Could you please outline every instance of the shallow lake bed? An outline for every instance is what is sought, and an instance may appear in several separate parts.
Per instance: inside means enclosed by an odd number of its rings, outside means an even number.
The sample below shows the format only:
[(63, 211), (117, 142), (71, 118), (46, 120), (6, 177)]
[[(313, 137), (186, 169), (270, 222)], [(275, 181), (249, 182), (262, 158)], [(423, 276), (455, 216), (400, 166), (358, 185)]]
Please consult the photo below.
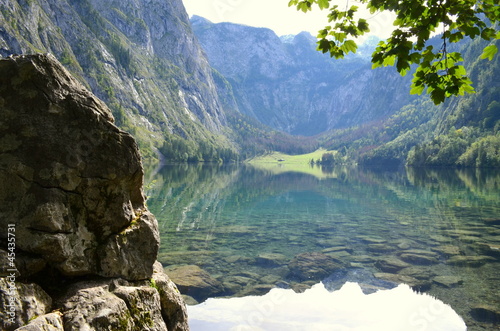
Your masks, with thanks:
[(197, 166), (177, 165), (164, 168), (154, 176), (155, 181), (148, 191), (148, 205), (158, 219), (162, 240), (159, 259), (167, 269), (197, 265), (202, 270), (190, 286), (191, 293), (186, 293), (200, 302), (209, 297), (263, 295), (275, 287), (288, 288), (300, 293), (321, 281), (332, 290), (349, 281), (359, 282), (366, 292), (394, 287), (401, 283), (409, 284), (414, 290), (431, 294), (449, 305), (463, 317), (470, 330), (487, 330), (499, 324), (500, 308), (500, 257), (498, 249), (500, 242), (500, 172), (447, 169), (411, 169), (392, 171), (352, 168), (335, 168), (328, 176), (320, 178), (307, 174), (261, 170), (246, 165), (232, 166), (201, 165)]

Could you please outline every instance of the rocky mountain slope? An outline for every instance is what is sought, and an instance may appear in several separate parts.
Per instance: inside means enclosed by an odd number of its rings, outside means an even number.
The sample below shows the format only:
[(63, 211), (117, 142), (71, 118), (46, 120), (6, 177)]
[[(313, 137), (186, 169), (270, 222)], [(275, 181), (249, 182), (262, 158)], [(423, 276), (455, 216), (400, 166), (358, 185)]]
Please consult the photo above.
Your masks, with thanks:
[(154, 147), (161, 146), (162, 142), (172, 136), (196, 142), (209, 141), (214, 148), (231, 146), (224, 133), (227, 128), (227, 121), (216, 91), (211, 69), (191, 30), (188, 18), (181, 0), (56, 0), (32, 0), (28, 1), (0, 0), (0, 56), (7, 56), (11, 54), (52, 53), (85, 85), (110, 106), (119, 126), (127, 129), (137, 137), (145, 156), (152, 156)]
[(0, 227), (5, 230), (0, 234), (0, 259), (2, 268), (0, 282), (0, 329), (6, 330), (188, 330), (187, 317), (184, 303), (178, 291), (156, 260), (159, 248), (159, 233), (156, 219), (147, 209), (143, 192), (143, 170), (137, 144), (131, 135), (117, 128), (113, 123), (114, 119), (108, 107), (77, 82), (51, 55), (18, 56), (0, 60), (0, 127), (2, 131), (0, 147), (0, 179), (3, 188), (0, 194)]
[(335, 128), (342, 128), (384, 119), (409, 102), (413, 97), (408, 94), (409, 78), (402, 78), (390, 68), (371, 71), (371, 65), (364, 55), (372, 53), (368, 50), (359, 55), (336, 61), (316, 51), (316, 39), (306, 32), (280, 39), (272, 30), (228, 23), (214, 24), (203, 18), (194, 16), (191, 20), (194, 31), (207, 54), (210, 64), (230, 82), (240, 111), (272, 127), (292, 134), (313, 135)]

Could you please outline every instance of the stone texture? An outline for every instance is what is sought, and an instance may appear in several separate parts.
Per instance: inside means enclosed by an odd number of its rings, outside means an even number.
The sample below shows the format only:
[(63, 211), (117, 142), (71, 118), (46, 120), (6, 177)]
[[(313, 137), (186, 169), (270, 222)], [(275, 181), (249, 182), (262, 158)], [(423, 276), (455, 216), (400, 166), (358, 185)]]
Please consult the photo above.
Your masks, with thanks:
[(7, 277), (5, 278), (0, 278), (0, 314), (1, 320), (0, 325), (0, 329), (7, 330), (13, 330), (26, 324), (30, 320), (40, 315), (44, 315), (50, 311), (52, 306), (52, 299), (38, 284), (25, 284), (17, 282), (11, 283), (15, 279)]
[[(128, 279), (144, 279), (151, 275), (159, 244), (154, 217), (146, 213), (142, 188), (143, 172), (138, 148), (133, 138), (113, 125), (113, 118), (107, 106), (85, 89), (50, 55), (12, 57), (0, 61), (0, 99), (1, 109), (0, 126), (4, 134), (0, 146), (0, 179), (7, 189), (0, 194), (0, 224), (4, 229), (8, 223), (16, 224), (17, 248), (21, 251), (38, 255), (50, 265), (65, 275), (76, 276), (95, 274), (118, 276)], [(142, 257), (134, 261), (134, 268), (118, 268), (132, 250)], [(109, 259), (115, 259), (120, 263), (110, 270)], [(143, 245), (146, 239), (152, 244)], [(104, 260), (100, 259), (104, 250)]]
[(475, 320), (497, 326), (500, 325), (500, 310), (498, 307), (494, 307), (485, 305), (478, 305), (471, 308), (470, 313)]
[(15, 330), (17, 331), (62, 331), (65, 329), (63, 328), (62, 313), (54, 312), (36, 317), (35, 319), (31, 321), (26, 325)]
[[(9, 259), (8, 252), (0, 249), (0, 261), (2, 265), (0, 284), (0, 329), (9, 331), (19, 327), (23, 330), (188, 330), (186, 308), (179, 291), (164, 273), (162, 267), (156, 260), (159, 247), (159, 235), (156, 219), (147, 209), (142, 189), (143, 170), (137, 145), (133, 137), (114, 126), (111, 113), (104, 103), (95, 97), (71, 77), (52, 55), (34, 55), (8, 58), (0, 61), (0, 178), (5, 188), (0, 191), (0, 227), (7, 228), (7, 224), (14, 224), (16, 237), (15, 266)], [(1, 247), (7, 247), (6, 231), (0, 234)], [(15, 312), (11, 322), (9, 312), (11, 303)]]
[(288, 260), (286, 256), (282, 254), (274, 253), (261, 253), (263, 254), (259, 254), (256, 258), (256, 264), (266, 267), (276, 267), (281, 265), (286, 264), (287, 260)]
[(317, 252), (307, 252), (295, 256), (288, 265), (290, 272), (290, 277), (303, 281), (308, 280), (321, 280), (327, 277), (336, 270), (342, 267), (342, 263), (330, 257), (323, 253)]
[(392, 273), (396, 273), (400, 271), (402, 269), (410, 266), (408, 263), (404, 262), (397, 258), (392, 256), (388, 256), (390, 257), (381, 258), (376, 262), (375, 266), (379, 269), (384, 272)]
[(222, 284), (211, 276), (208, 272), (195, 265), (187, 265), (185, 266), (177, 266), (164, 268), (166, 273), (179, 289), (182, 294), (188, 295), (201, 302), (210, 297), (221, 295), (224, 291)]
[(163, 272), (158, 262), (155, 266), (155, 272), (151, 280), (130, 282), (122, 279), (111, 279), (98, 281), (80, 282), (72, 285), (63, 297), (59, 298), (58, 302), (64, 315), (64, 330), (103, 329), (108, 330), (162, 330), (177, 331), (188, 330), (186, 308), (181, 296), (174, 284)]
[(496, 260), (495, 258), (488, 256), (454, 256), (452, 257), (446, 261), (447, 264), (456, 266), (469, 267), (479, 267), (483, 265), (488, 262), (495, 262)]
[(133, 323), (136, 330), (137, 328), (152, 330), (166, 330), (166, 325), (161, 314), (161, 301), (159, 293), (156, 288), (143, 286), (142, 287), (132, 286), (118, 286), (113, 292), (113, 294), (122, 299), (127, 305), (131, 318), (131, 324)]
[(157, 288), (160, 295), (161, 313), (169, 331), (181, 331), (189, 329), (187, 322), (188, 318), (185, 304), (179, 291), (174, 283), (164, 272), (161, 263), (157, 262), (154, 265), (154, 271), (152, 279), (155, 283), (153, 285)]
[(64, 330), (98, 330), (102, 329), (107, 330), (111, 329), (134, 330), (135, 324), (131, 317), (131, 313), (128, 308), (126, 302), (111, 292), (109, 286), (109, 281), (97, 283), (78, 283), (72, 286), (68, 291), (68, 295), (61, 299), (64, 316)]
[(430, 265), (438, 263), (438, 255), (434, 252), (422, 250), (408, 250), (403, 252), (400, 256), (401, 260), (411, 264), (418, 265)]
[(441, 276), (437, 276), (433, 278), (433, 282), (443, 287), (450, 288), (456, 287), (457, 286), (463, 283), (463, 281), (461, 278), (454, 276), (449, 276), (443, 275)]

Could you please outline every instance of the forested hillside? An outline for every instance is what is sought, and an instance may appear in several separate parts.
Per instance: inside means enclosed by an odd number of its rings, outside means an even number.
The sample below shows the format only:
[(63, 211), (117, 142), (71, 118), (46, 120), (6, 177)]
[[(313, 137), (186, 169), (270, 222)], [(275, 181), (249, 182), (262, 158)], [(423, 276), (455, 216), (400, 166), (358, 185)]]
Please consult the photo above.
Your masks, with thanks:
[(486, 43), (475, 40), (462, 44), (466, 67), (474, 82), (476, 93), (448, 99), (443, 105), (435, 106), (425, 94), (410, 104), (402, 108), (386, 120), (340, 131), (335, 131), (325, 134), (322, 138), (325, 145), (332, 148), (346, 146), (349, 152), (349, 158), (364, 164), (399, 164), (406, 163), (413, 166), (455, 166), (478, 167), (500, 167), (500, 82), (498, 78), (500, 67), (498, 56), (491, 61), (478, 59)]
[[(372, 164), (448, 165), (469, 166), (499, 166), (500, 89), (499, 82), (500, 67), (498, 56), (491, 61), (478, 59), (486, 42), (464, 41), (459, 44), (465, 56), (465, 65), (475, 83), (476, 94), (451, 99), (436, 107), (426, 95), (417, 96), (409, 94), (411, 74), (403, 78), (391, 67), (372, 70), (369, 58), (374, 45), (373, 40), (359, 48), (359, 52), (342, 60), (335, 60), (316, 50), (315, 38), (308, 33), (279, 37), (272, 30), (227, 23), (215, 24), (200, 17), (193, 17), (190, 22), (181, 0), (162, 1), (158, 0), (0, 0), (0, 56), (51, 52), (82, 83), (89, 88), (111, 108), (117, 125), (135, 136), (139, 142), (143, 156), (150, 159), (163, 159), (167, 162), (226, 162), (239, 161), (269, 151), (279, 151), (292, 154), (307, 153), (319, 147), (340, 150), (334, 162)], [(439, 37), (432, 42), (439, 46)]]
[(231, 85), (239, 111), (250, 116), (275, 129), (296, 135), (312, 136), (336, 128), (343, 128), (384, 119), (416, 97), (407, 93), (410, 82), (410, 77), (402, 77), (390, 68), (371, 70), (371, 64), (367, 57), (373, 49), (366, 49), (358, 55), (351, 56), (343, 60), (333, 60), (327, 55), (316, 51), (316, 39), (307, 32), (303, 32), (295, 36), (278, 37), (272, 30), (229, 23), (221, 23), (215, 24), (205, 19), (196, 16), (191, 19), (194, 31), (206, 53), (210, 63)]
[(212, 74), (212, 70), (191, 30), (187, 14), (181, 0), (160, 1), (120, 0), (0, 0), (0, 56), (7, 56), (11, 54), (52, 53), (84, 84), (88, 87), (112, 109), (117, 125), (133, 134), (139, 140), (143, 156), (156, 158), (155, 149), (162, 146), (165, 141), (180, 141), (189, 148), (189, 156), (201, 159), (203, 154), (213, 159), (223, 153), (232, 159), (238, 147), (228, 138), (230, 131), (224, 109), (219, 101)]
[[(478, 59), (487, 43), (477, 40), (465, 40), (449, 49), (464, 53), (464, 64), (475, 84), (476, 93), (448, 99), (443, 105), (436, 106), (425, 93), (419, 96), (409, 95), (411, 74), (401, 78), (392, 67), (372, 70), (368, 59), (373, 49), (373, 42), (361, 46), (358, 54), (349, 56), (342, 60), (333, 60), (316, 50), (315, 39), (308, 33), (278, 38), (271, 30), (228, 23), (214, 24), (200, 17), (192, 17), (194, 31), (206, 52), (211, 65), (223, 76), (234, 92), (233, 102), (241, 112), (276, 129), (294, 134), (315, 135), (320, 146), (341, 151), (336, 157), (336, 162), (370, 164), (453, 166), (499, 166), (498, 133), (500, 114), (498, 69), (498, 57), (491, 61)], [(443, 40), (436, 36), (428, 42), (435, 47), (440, 48)], [(288, 141), (294, 145), (304, 140), (298, 139)], [(300, 152), (291, 145), (289, 149)]]

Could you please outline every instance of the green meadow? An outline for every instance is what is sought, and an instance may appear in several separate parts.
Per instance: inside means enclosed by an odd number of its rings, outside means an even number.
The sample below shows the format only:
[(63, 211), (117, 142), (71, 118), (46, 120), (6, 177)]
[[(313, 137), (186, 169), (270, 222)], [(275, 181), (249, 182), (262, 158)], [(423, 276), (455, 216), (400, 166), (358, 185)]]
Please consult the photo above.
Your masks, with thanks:
[(315, 161), (320, 160), (323, 154), (328, 152), (333, 153), (337, 153), (334, 151), (328, 151), (324, 149), (319, 149), (311, 153), (296, 155), (290, 155), (279, 152), (274, 152), (250, 159), (247, 162), (253, 166), (260, 169), (269, 171), (275, 174), (290, 172), (297, 172), (309, 174), (319, 178), (332, 178), (336, 177), (335, 171), (332, 173), (324, 172), (320, 165), (311, 165), (311, 159)]

